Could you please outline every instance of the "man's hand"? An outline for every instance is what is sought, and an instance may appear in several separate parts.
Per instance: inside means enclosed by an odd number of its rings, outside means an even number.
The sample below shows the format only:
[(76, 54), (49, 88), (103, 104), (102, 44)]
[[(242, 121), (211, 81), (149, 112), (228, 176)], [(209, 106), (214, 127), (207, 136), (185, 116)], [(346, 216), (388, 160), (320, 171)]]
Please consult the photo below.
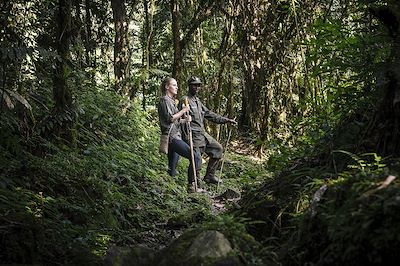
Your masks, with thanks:
[(183, 115), (181, 118), (180, 123), (188, 123), (192, 121), (192, 117), (189, 115)]
[(182, 118), (180, 122), (183, 124), (184, 123), (188, 123), (192, 122), (192, 118), (189, 114), (189, 116), (187, 116), (184, 118)]
[(192, 117), (189, 115), (190, 116), (187, 116), (182, 120), (186, 123), (191, 122), (192, 121)]
[(237, 122), (233, 119), (228, 119), (228, 121), (227, 122), (233, 125), (237, 125)]

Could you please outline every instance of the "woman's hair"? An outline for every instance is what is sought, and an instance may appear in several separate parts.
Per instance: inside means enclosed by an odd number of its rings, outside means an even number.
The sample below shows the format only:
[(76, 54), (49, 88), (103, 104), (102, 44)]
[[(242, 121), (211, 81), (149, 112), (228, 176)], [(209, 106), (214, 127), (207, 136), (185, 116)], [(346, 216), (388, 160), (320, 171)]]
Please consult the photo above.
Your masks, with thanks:
[(164, 79), (161, 83), (160, 87), (161, 95), (165, 95), (166, 93), (167, 86), (169, 85), (172, 80), (174, 80), (174, 78), (170, 77), (168, 77)]

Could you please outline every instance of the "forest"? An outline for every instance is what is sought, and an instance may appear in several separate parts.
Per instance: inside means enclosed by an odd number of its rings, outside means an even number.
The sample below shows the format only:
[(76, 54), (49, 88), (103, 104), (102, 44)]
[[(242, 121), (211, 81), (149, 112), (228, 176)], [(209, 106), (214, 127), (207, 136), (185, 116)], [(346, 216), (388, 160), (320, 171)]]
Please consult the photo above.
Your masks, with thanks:
[[(0, 8), (0, 265), (91, 265), (122, 266), (167, 265), (397, 265), (400, 257), (400, 160), (400, 3), (395, 0), (56, 0), (1, 0)], [(175, 179), (168, 174), (167, 156), (159, 152), (161, 130), (157, 106), (162, 96), (162, 80), (172, 76), (178, 83), (177, 101), (189, 92), (188, 79), (193, 75), (202, 81), (198, 97), (210, 111), (236, 121), (238, 125), (222, 124), (205, 121), (205, 130), (223, 146), (223, 154), (215, 174), (223, 181), (216, 184), (202, 183), (203, 192), (187, 190), (187, 171), (189, 160), (180, 158)], [(199, 181), (203, 181), (209, 156), (203, 154)]]

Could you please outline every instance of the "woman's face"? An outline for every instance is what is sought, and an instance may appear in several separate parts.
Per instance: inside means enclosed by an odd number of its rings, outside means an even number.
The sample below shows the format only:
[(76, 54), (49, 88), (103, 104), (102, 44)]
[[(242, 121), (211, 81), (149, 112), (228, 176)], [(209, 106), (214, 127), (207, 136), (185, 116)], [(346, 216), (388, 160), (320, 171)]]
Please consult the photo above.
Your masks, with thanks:
[(176, 96), (177, 94), (178, 88), (177, 81), (174, 79), (173, 79), (168, 83), (166, 91), (173, 96)]

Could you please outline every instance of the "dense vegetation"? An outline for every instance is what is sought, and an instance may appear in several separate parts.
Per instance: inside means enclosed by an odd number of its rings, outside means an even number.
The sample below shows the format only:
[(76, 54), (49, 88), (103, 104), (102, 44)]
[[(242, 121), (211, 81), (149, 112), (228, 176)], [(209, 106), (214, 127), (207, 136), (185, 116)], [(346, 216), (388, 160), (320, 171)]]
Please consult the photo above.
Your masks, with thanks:
[[(398, 259), (400, 209), (399, 156), (400, 5), (394, 0), (331, 0), (315, 1), (275, 0), (185, 1), (81, 0), (11, 1), (0, 2), (0, 264), (57, 265), (101, 265), (112, 247), (147, 247), (143, 262), (139, 260), (130, 265), (169, 265), (171, 258), (178, 265), (184, 265), (186, 242), (175, 242), (178, 238), (187, 240), (199, 232), (214, 229), (223, 233), (229, 240), (234, 250), (225, 262), (229, 265), (372, 265), (393, 265)], [(181, 96), (187, 91), (185, 80), (190, 75), (198, 75), (204, 82), (200, 97), (211, 110), (239, 121), (237, 128), (207, 124), (207, 128), (225, 147), (224, 163), (219, 175), (225, 180), (220, 186), (205, 186), (209, 193), (187, 193), (185, 171), (188, 162), (181, 159), (176, 180), (172, 180), (166, 173), (166, 157), (158, 153), (159, 129), (156, 108), (160, 81), (169, 75), (178, 79)], [(233, 200), (222, 197), (229, 191), (242, 193)]]

